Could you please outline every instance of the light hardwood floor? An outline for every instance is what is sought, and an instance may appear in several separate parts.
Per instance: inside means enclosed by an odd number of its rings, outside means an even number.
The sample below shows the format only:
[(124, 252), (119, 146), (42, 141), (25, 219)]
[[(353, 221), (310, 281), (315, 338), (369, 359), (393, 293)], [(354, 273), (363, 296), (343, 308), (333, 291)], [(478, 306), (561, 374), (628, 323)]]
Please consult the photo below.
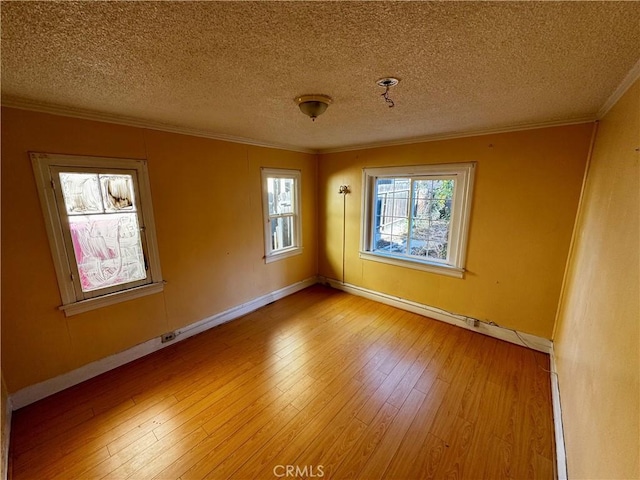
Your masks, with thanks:
[(543, 354), (335, 290), (316, 285), (234, 321), (208, 331), (14, 412), (11, 445), (11, 479), (125, 479), (197, 479), (202, 478), (273, 479), (288, 472), (308, 478), (352, 479), (485, 478), (553, 478), (554, 452), (548, 357)]

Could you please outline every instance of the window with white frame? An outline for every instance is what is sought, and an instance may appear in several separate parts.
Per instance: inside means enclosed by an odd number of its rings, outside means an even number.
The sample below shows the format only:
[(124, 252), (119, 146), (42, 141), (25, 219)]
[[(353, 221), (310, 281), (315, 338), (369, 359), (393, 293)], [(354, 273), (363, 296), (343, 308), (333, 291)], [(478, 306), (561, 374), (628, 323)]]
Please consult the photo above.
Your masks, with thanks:
[(297, 254), (302, 252), (300, 209), (300, 186), (301, 172), (297, 170), (262, 168), (263, 209), (264, 213), (265, 261), (269, 262)]
[(466, 248), (475, 168), (475, 163), (459, 163), (455, 164), (370, 168), (363, 169), (363, 207), (361, 249), (360, 258), (444, 274), (461, 278), (464, 272)]
[(63, 304), (60, 308), (70, 315), (141, 296), (158, 292), (163, 290), (146, 162), (142, 160), (106, 158), (31, 153), (31, 157)]

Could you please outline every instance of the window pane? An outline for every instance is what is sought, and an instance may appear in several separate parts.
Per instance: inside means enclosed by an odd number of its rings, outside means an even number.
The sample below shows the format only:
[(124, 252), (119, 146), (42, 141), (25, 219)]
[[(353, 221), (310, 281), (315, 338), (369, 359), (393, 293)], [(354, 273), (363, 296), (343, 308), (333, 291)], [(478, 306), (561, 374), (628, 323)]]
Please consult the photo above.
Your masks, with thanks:
[(98, 174), (74, 173), (59, 173), (60, 181), (66, 210), (68, 215), (74, 215), (92, 213), (102, 213), (103, 209), (98, 178)]
[(402, 265), (421, 270), (460, 278), (464, 276), (471, 200), (475, 170), (475, 162), (465, 163), (375, 167), (364, 169), (363, 199), (366, 203), (366, 215), (362, 215), (360, 258), (396, 265)]
[(431, 209), (431, 203), (428, 199), (424, 198), (414, 198), (413, 205), (413, 214), (415, 218), (427, 218)]
[(451, 215), (451, 207), (453, 195), (454, 181), (449, 179), (447, 180), (416, 180), (414, 184), (413, 207), (414, 216), (412, 224), (411, 239), (411, 255), (419, 256), (437, 260), (447, 260), (447, 245), (449, 234)]
[(275, 251), (293, 246), (293, 217), (289, 216), (284, 217), (272, 218), (270, 222), (271, 226), (271, 245), (272, 251)]
[(131, 211), (135, 211), (135, 204), (132, 175), (100, 175), (100, 180), (102, 188), (102, 196), (104, 203), (105, 210), (108, 212)]
[(377, 178), (376, 183), (375, 228), (373, 250), (406, 254), (409, 219), (409, 203), (411, 182), (409, 178)]
[(383, 235), (379, 233), (376, 233), (375, 236), (373, 250), (385, 251), (389, 251), (391, 243), (389, 240), (385, 239)]
[(410, 178), (378, 178), (376, 184), (374, 215), (375, 224), (373, 250), (440, 260), (447, 260), (447, 246), (451, 216), (454, 181), (450, 179), (429, 179), (421, 178), (413, 180), (413, 191)]
[(441, 260), (446, 260), (447, 256), (447, 242), (435, 242), (429, 242), (428, 244), (427, 255), (429, 258)]
[(415, 244), (415, 241), (427, 240), (429, 235), (429, 222), (426, 220), (418, 219), (414, 219), (412, 226), (411, 235), (412, 241), (412, 245)]
[(432, 186), (432, 182), (428, 180), (416, 180), (414, 183), (414, 198), (426, 199), (431, 197), (431, 193), (430, 188)]
[(374, 250), (396, 253), (406, 253), (408, 232), (410, 179), (406, 178), (378, 178), (376, 182), (376, 197), (375, 214)]
[(275, 215), (287, 213), (293, 213), (294, 178), (277, 178), (267, 177), (269, 212), (270, 215)]
[(394, 192), (393, 195), (394, 199), (393, 204), (393, 209), (392, 213), (394, 217), (401, 217), (408, 218), (408, 191), (402, 191), (400, 192)]
[(69, 217), (69, 223), (75, 256), (79, 272), (82, 291), (86, 292), (145, 279), (146, 275), (145, 265), (137, 217), (136, 213), (119, 213), (121, 214), (83, 215)]
[(394, 191), (399, 192), (408, 192), (410, 188), (410, 179), (408, 178), (395, 178), (394, 180), (393, 178), (394, 187)]
[(392, 235), (400, 237), (405, 236), (406, 238), (408, 226), (408, 218), (394, 218), (391, 224), (391, 231)]
[(407, 236), (391, 236), (391, 240), (390, 251), (396, 253), (407, 254)]

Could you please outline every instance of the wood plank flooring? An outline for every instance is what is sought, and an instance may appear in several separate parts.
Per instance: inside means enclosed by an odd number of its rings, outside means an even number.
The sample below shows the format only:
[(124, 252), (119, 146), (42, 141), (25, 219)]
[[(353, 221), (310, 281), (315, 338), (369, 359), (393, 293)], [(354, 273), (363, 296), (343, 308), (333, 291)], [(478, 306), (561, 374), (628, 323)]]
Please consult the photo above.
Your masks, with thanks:
[(10, 453), (10, 479), (266, 479), (273, 478), (388, 479), (446, 478), (490, 479), (553, 478), (554, 452), (548, 357), (543, 354), (335, 290), (316, 285), (238, 319), (191, 338), (14, 412)]

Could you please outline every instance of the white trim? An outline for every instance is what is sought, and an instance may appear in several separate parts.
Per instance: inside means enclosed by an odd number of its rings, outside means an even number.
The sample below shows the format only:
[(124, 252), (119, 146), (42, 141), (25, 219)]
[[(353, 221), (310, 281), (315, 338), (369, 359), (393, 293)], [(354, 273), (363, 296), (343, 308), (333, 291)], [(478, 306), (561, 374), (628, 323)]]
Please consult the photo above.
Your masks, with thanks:
[[(467, 163), (431, 164), (383, 167), (363, 167), (362, 181), (363, 185), (360, 248), (360, 258), (452, 276), (458, 278), (463, 278), (468, 238), (476, 165), (476, 161)], [(419, 177), (434, 177), (446, 179), (455, 179), (455, 186), (451, 209), (451, 219), (449, 227), (448, 259), (440, 264), (414, 256), (373, 251), (374, 237), (374, 223), (376, 195), (376, 181), (381, 178), (395, 178), (397, 177), (412, 179)], [(407, 213), (410, 220), (414, 215)]]
[(11, 436), (11, 431), (12, 413), (14, 409), (13, 406), (11, 397), (7, 396), (4, 415), (3, 416), (4, 425), (3, 426), (5, 434), (5, 444), (3, 445), (2, 458), (2, 480), (8, 480), (9, 453), (9, 449)]
[(360, 251), (359, 258), (372, 261), (408, 268), (439, 274), (457, 278), (464, 278), (464, 269), (442, 264), (442, 265), (434, 263), (424, 262), (417, 259), (412, 259), (378, 252)]
[(305, 148), (297, 146), (264, 142), (244, 137), (222, 134), (216, 134), (206, 130), (177, 126), (131, 117), (56, 105), (3, 95), (1, 102), (2, 106), (24, 110), (31, 111), (87, 120), (121, 125), (192, 136), (233, 143), (303, 153), (319, 153), (316, 149)]
[[(301, 170), (261, 167), (263, 218), (264, 240), (265, 255), (264, 256), (265, 263), (269, 263), (296, 255), (301, 254), (303, 249), (302, 238), (302, 217), (301, 213), (302, 209), (301, 205), (302, 199), (301, 192), (302, 174)], [(272, 237), (271, 220), (272, 216), (269, 211), (268, 178), (287, 179), (293, 179), (294, 187), (291, 195), (293, 199), (292, 206), (292, 212), (281, 216), (288, 216), (292, 218), (293, 226), (293, 236), (292, 241), (293, 245), (284, 249), (272, 251)]]
[(272, 254), (265, 256), (265, 263), (270, 263), (294, 256), (299, 255), (303, 253), (303, 247), (292, 247), (286, 250), (282, 250)]
[(556, 478), (559, 480), (568, 480), (566, 450), (565, 445), (561, 403), (559, 384), (554, 351), (552, 346), (550, 353), (550, 368), (551, 390), (555, 439), (556, 467)]
[(21, 389), (10, 397), (14, 409), (18, 409), (113, 369), (159, 350), (174, 343), (240, 317), (270, 303), (302, 290), (317, 283), (317, 277), (312, 277), (266, 294), (217, 314), (177, 330), (176, 331), (176, 340), (162, 344), (159, 336), (121, 352), (88, 364), (70, 372)]
[(570, 272), (570, 266), (573, 259), (573, 255), (578, 235), (578, 227), (582, 221), (583, 213), (583, 206), (586, 186), (589, 175), (596, 138), (599, 125), (599, 121), (595, 121), (593, 125), (589, 148), (586, 159), (585, 169), (583, 175), (578, 203), (574, 220), (571, 232), (572, 232), (568, 252), (566, 258), (562, 283), (554, 321), (554, 326), (552, 334), (552, 338), (556, 339), (556, 333), (559, 323), (560, 315), (564, 306), (565, 295)]
[(250, 301), (232, 308), (180, 329), (176, 331), (176, 337), (185, 335), (186, 338), (202, 332), (219, 325), (235, 319), (247, 314), (273, 302), (281, 299), (318, 283), (318, 279), (314, 276), (283, 288), (266, 294)]
[(45, 228), (46, 230), (58, 285), (63, 305), (64, 304), (75, 302), (76, 298), (76, 294), (73, 283), (70, 279), (70, 266), (67, 260), (67, 251), (63, 239), (63, 233), (59, 215), (56, 204), (55, 194), (53, 188), (51, 188), (51, 176), (48, 164), (40, 161), (40, 158), (45, 159), (47, 155), (42, 155), (31, 153), (30, 156), (36, 182), (37, 190), (44, 219)]
[(635, 82), (640, 76), (640, 58), (638, 60), (600, 109), (597, 114), (597, 119), (602, 119), (609, 111)]
[(473, 130), (464, 132), (457, 132), (427, 135), (402, 139), (360, 144), (341, 147), (318, 149), (316, 153), (323, 154), (338, 153), (396, 146), (409, 145), (446, 140), (492, 135), (554, 127), (568, 126), (577, 124), (592, 123), (598, 119), (592, 115), (565, 120), (558, 120), (517, 125), (512, 127), (503, 127)]
[(334, 279), (320, 277), (320, 283), (324, 283), (334, 288), (359, 296), (434, 319), (511, 343), (549, 354), (552, 347), (552, 340), (530, 334), (503, 327), (479, 320), (477, 328), (468, 325), (467, 320), (478, 320), (466, 316), (446, 311), (438, 308), (353, 285), (344, 283)]
[(110, 305), (161, 292), (163, 291), (165, 282), (158, 282), (137, 287), (125, 290), (64, 305), (59, 306), (58, 309), (63, 311), (67, 317)]
[[(31, 152), (30, 156), (42, 209), (62, 302), (62, 309), (67, 317), (76, 314), (145, 295), (162, 291), (163, 285), (153, 211), (151, 191), (146, 160), (38, 153)], [(100, 295), (93, 296), (82, 292), (73, 255), (69, 246), (65, 244), (64, 238), (68, 231), (66, 226), (65, 208), (60, 209), (56, 196), (56, 190), (60, 188), (55, 172), (62, 168), (70, 168), (80, 170), (88, 168), (103, 171), (125, 171), (135, 178), (134, 187), (137, 197), (138, 209), (137, 214), (144, 231), (141, 235), (148, 265), (147, 277), (128, 286), (137, 288), (121, 289), (114, 287), (102, 291)]]
[(151, 186), (149, 176), (148, 163), (146, 159), (142, 161), (142, 171), (143, 175), (138, 175), (138, 183), (141, 195), (144, 200), (142, 204), (142, 211), (146, 230), (154, 233), (145, 236), (149, 256), (150, 270), (152, 277), (152, 283), (162, 282), (162, 275), (159, 249), (157, 241), (157, 233), (153, 211)]
[(165, 124), (136, 118), (44, 103), (11, 96), (3, 96), (1, 102), (2, 106), (18, 109), (101, 122), (193, 136), (246, 145), (296, 152), (314, 154), (325, 154), (413, 144), (445, 140), (498, 134), (587, 123), (591, 123), (599, 118), (595, 116), (584, 116), (571, 119), (529, 123), (508, 127), (500, 127), (439, 134), (433, 134), (394, 140), (367, 143), (329, 148), (310, 148), (259, 141), (249, 138), (223, 134), (218, 134), (204, 130)]

